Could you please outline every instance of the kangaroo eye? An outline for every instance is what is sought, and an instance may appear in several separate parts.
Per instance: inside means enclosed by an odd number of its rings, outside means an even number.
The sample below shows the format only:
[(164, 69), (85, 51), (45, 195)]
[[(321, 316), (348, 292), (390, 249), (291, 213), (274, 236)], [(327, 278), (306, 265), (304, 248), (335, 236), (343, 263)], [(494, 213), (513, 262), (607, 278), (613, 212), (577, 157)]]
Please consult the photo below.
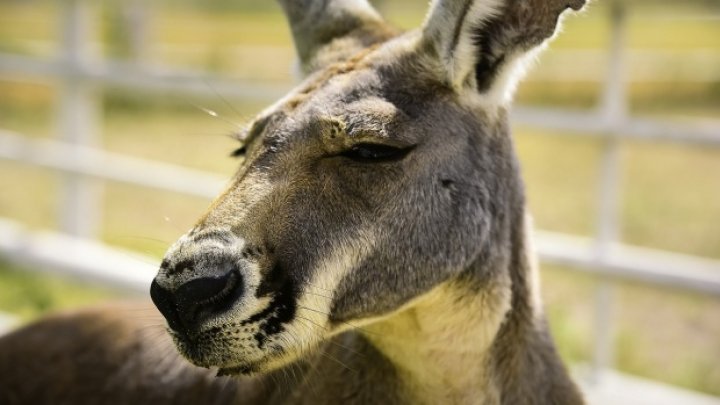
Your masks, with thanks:
[(384, 162), (401, 160), (403, 158), (412, 150), (412, 147), (402, 148), (382, 144), (362, 143), (354, 146), (350, 149), (341, 153), (340, 155), (347, 158), (360, 162), (370, 163), (379, 162)]
[(234, 158), (241, 157), (245, 155), (247, 150), (246, 146), (243, 145), (235, 150), (229, 155)]

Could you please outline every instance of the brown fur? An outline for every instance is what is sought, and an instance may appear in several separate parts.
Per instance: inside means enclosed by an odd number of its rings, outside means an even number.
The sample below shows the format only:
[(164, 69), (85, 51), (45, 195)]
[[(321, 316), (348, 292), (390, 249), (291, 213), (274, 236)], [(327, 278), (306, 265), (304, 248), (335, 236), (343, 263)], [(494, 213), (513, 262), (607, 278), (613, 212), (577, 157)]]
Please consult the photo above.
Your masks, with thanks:
[(19, 404), (49, 404), (68, 405), (121, 403), (126, 404), (177, 404), (180, 397), (184, 403), (225, 404), (237, 400), (238, 389), (222, 379), (215, 378), (215, 373), (191, 366), (178, 355), (162, 325), (162, 317), (149, 303), (101, 307), (77, 312), (58, 314), (0, 338), (0, 403), (8, 405)]

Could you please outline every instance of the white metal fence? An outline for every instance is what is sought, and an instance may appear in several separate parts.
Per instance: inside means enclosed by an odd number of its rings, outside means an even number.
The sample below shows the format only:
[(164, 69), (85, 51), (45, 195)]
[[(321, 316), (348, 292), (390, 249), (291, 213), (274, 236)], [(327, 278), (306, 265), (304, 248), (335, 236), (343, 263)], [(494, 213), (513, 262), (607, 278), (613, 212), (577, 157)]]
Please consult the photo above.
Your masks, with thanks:
[[(148, 67), (140, 63), (122, 63), (94, 60), (89, 56), (87, 31), (92, 19), (88, 12), (89, 0), (64, 0), (61, 14), (62, 52), (57, 60), (44, 60), (0, 52), (0, 76), (45, 81), (52, 78), (60, 88), (59, 110), (61, 119), (56, 140), (36, 140), (0, 129), (0, 158), (56, 170), (63, 173), (61, 233), (25, 231), (22, 225), (8, 219), (0, 220), (0, 255), (16, 262), (31, 264), (32, 268), (55, 270), (105, 281), (114, 285), (145, 292), (155, 271), (153, 261), (102, 244), (92, 239), (98, 222), (98, 198), (93, 179), (109, 180), (204, 197), (215, 197), (226, 180), (216, 175), (176, 166), (108, 152), (94, 147), (98, 134), (98, 89), (108, 86), (143, 90), (212, 95), (213, 88), (220, 88), (229, 99), (274, 100), (286, 91), (283, 86), (242, 82), (204, 74)], [(596, 301), (594, 369), (596, 379), (613, 366), (613, 284), (619, 278), (720, 296), (720, 262), (711, 260), (619, 244), (618, 207), (620, 201), (618, 175), (621, 170), (618, 153), (621, 137), (653, 141), (661, 139), (675, 142), (694, 143), (716, 148), (720, 146), (720, 125), (699, 122), (673, 123), (636, 118), (628, 113), (625, 75), (627, 57), (624, 46), (626, 22), (625, 7), (633, 2), (614, 0), (612, 8), (612, 39), (607, 59), (609, 63), (602, 102), (594, 111), (578, 113), (523, 107), (516, 108), (512, 121), (535, 127), (564, 130), (601, 137), (604, 147), (598, 193), (600, 202), (596, 237), (592, 239), (542, 232), (537, 232), (537, 246), (542, 260), (598, 275)], [(73, 255), (73, 250), (84, 254)]]

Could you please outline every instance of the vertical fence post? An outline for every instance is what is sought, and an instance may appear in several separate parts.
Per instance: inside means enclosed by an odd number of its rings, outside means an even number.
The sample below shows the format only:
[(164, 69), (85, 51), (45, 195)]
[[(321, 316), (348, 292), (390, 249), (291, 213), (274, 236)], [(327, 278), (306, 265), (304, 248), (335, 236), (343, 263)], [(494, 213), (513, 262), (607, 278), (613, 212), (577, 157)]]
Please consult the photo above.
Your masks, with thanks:
[(110, 2), (111, 6), (106, 11), (106, 18), (108, 19), (107, 30), (111, 37), (109, 43), (112, 57), (137, 63), (142, 63), (150, 56), (148, 39), (149, 29), (149, 2), (142, 0), (118, 0)]
[[(99, 100), (96, 88), (82, 79), (79, 73), (86, 69), (92, 57), (91, 42), (93, 37), (91, 6), (89, 0), (64, 0), (60, 13), (61, 41), (61, 57), (66, 73), (59, 85), (58, 114), (60, 136), (63, 141), (78, 145), (92, 145), (97, 142), (99, 111)], [(69, 174), (64, 175), (60, 198), (60, 227), (62, 231), (80, 237), (93, 237), (98, 229), (100, 186), (98, 182), (84, 177)]]
[[(627, 116), (628, 106), (625, 75), (624, 44), (625, 39), (626, 11), (622, 0), (610, 0), (611, 37), (608, 55), (608, 68), (601, 108), (604, 119), (610, 128), (610, 132), (604, 141), (601, 162), (599, 188), (599, 207), (596, 243), (596, 260), (601, 263), (606, 260), (612, 246), (620, 237), (619, 215), (620, 201), (619, 179), (621, 170), (619, 129)], [(595, 293), (595, 309), (594, 332), (595, 336), (592, 379), (595, 384), (600, 383), (604, 371), (612, 368), (615, 354), (614, 345), (615, 336), (613, 322), (615, 311), (615, 288), (611, 280), (600, 278)]]
[(124, 21), (128, 35), (129, 51), (129, 57), (134, 61), (139, 63), (147, 59), (149, 55), (148, 46), (148, 5), (146, 1), (140, 0), (125, 0), (124, 16)]

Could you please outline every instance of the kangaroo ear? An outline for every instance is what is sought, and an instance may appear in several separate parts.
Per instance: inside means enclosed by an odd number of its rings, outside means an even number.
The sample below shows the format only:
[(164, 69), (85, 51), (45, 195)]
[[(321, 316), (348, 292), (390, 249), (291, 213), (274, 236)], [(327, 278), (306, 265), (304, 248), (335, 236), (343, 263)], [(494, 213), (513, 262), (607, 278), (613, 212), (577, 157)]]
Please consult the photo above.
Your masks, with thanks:
[(555, 33), (561, 14), (569, 8), (578, 10), (584, 6), (586, 0), (434, 0), (424, 26), (422, 35), (423, 49), (429, 49), (432, 56), (440, 60), (445, 80), (458, 91), (474, 91), (491, 103), (505, 106), (511, 99), (517, 82), (522, 74), (524, 63)]
[(303, 72), (307, 74), (331, 63), (345, 59), (363, 49), (374, 44), (383, 42), (397, 34), (382, 18), (367, 0), (279, 0), (288, 20)]

